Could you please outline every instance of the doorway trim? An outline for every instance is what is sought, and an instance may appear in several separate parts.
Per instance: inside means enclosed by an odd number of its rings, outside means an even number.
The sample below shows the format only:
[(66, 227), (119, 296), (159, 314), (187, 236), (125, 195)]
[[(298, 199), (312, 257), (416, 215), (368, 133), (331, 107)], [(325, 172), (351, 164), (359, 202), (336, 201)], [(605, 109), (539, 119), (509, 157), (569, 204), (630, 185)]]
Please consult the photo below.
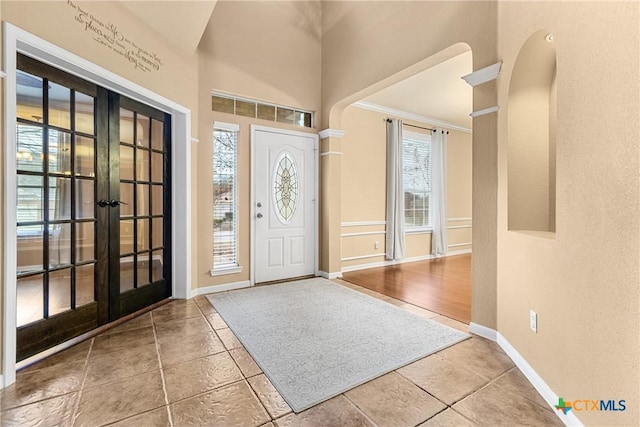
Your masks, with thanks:
[(293, 136), (299, 136), (314, 139), (314, 181), (314, 249), (315, 253), (314, 258), (314, 272), (315, 276), (319, 276), (319, 172), (319, 138), (318, 134), (257, 125), (251, 125), (251, 151), (250, 162), (251, 184), (250, 209), (250, 286), (255, 286), (255, 252), (256, 248), (255, 235), (255, 223), (254, 219), (256, 215), (255, 207), (256, 201), (256, 194), (254, 170), (255, 162), (255, 156), (256, 132), (263, 131), (277, 133)]
[[(191, 183), (189, 178), (191, 174), (191, 113), (189, 109), (53, 44), (5, 21), (4, 26), (3, 60), (5, 76), (4, 81), (4, 120), (4, 201), (8, 204), (16, 198), (16, 91), (16, 56), (19, 51), (40, 61), (168, 113), (172, 118), (171, 150), (172, 156), (171, 184), (173, 189), (172, 200), (172, 296), (176, 298), (189, 298), (191, 246)], [(2, 226), (4, 234), (3, 249), (4, 253), (2, 319), (2, 377), (1, 386), (6, 387), (16, 381), (16, 337), (17, 291), (16, 287), (17, 237), (15, 209), (6, 209)]]

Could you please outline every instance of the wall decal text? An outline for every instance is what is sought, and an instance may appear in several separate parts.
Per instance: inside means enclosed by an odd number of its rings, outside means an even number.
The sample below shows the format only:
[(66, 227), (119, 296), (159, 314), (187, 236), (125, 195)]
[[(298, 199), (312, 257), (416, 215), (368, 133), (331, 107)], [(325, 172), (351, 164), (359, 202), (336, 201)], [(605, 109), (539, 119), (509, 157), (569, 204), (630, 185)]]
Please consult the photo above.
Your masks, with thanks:
[(76, 14), (75, 21), (83, 26), (84, 30), (90, 34), (95, 42), (126, 59), (132, 64), (134, 68), (143, 72), (152, 72), (159, 71), (163, 64), (161, 59), (155, 52), (151, 52), (127, 37), (118, 28), (115, 24), (104, 21), (77, 5), (70, 0), (67, 0), (67, 5), (73, 9)]

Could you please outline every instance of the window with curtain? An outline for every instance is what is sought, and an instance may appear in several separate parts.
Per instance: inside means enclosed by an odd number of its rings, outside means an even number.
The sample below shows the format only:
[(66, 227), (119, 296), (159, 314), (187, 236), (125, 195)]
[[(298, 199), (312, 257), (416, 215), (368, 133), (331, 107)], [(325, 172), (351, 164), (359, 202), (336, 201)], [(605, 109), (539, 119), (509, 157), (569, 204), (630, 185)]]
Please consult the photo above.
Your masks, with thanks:
[(432, 183), (431, 135), (407, 131), (403, 131), (403, 180), (405, 203), (405, 231), (430, 228), (432, 224), (430, 212)]
[(214, 234), (213, 242), (214, 250), (214, 260), (211, 275), (234, 273), (240, 271), (238, 260), (238, 229), (237, 212), (238, 208), (237, 189), (237, 173), (238, 125), (216, 122), (214, 126), (213, 139), (213, 170), (214, 192), (213, 220)]

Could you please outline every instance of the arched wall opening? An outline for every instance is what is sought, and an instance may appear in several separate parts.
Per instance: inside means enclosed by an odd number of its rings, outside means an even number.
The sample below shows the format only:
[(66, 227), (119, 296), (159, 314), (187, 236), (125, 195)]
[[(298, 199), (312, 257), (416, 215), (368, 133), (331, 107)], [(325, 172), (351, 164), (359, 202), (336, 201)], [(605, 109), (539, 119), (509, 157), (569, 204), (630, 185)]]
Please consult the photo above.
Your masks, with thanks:
[(464, 42), (458, 42), (412, 65), (355, 93), (334, 104), (330, 109), (329, 116), (329, 128), (340, 129), (342, 125), (342, 114), (345, 108), (353, 103), (391, 86), (419, 73), (435, 66), (445, 61), (468, 51), (472, 50), (470, 45)]
[(548, 31), (542, 30), (532, 34), (522, 47), (517, 57), (510, 82), (508, 100), (508, 230), (555, 232), (556, 194), (556, 51), (552, 34)]
[[(450, 254), (470, 254), (472, 242), (472, 120), (469, 115), (473, 108), (473, 88), (460, 78), (474, 71), (471, 47), (465, 43), (457, 43), (389, 77), (377, 82), (339, 102), (331, 110), (331, 128), (336, 127), (346, 132), (340, 139), (324, 142), (332, 145), (324, 148), (323, 164), (340, 163), (327, 174), (335, 180), (341, 196), (338, 223), (339, 227), (335, 234), (339, 243), (339, 268), (344, 274), (372, 267), (392, 264), (385, 259), (386, 215), (386, 129), (385, 118), (403, 119), (405, 136), (413, 133), (424, 136), (430, 141), (433, 127), (449, 130), (447, 160), (446, 232)], [(427, 205), (431, 209), (431, 203), (416, 201), (414, 188), (404, 190), (405, 202), (405, 226), (411, 229), (404, 234), (406, 249), (402, 262), (431, 259), (431, 230), (419, 229), (426, 225), (409, 219), (411, 207)], [(471, 280), (464, 284), (467, 293), (465, 322), (469, 324), (471, 313)], [(332, 192), (332, 206), (336, 198), (336, 192)], [(459, 104), (453, 98), (463, 100)]]

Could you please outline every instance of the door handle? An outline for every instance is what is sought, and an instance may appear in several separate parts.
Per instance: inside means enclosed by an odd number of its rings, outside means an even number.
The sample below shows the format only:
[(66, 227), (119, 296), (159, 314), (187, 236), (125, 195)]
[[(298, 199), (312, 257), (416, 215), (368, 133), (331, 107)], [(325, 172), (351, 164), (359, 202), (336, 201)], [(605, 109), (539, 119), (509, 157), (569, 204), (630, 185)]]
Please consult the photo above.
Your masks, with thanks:
[(112, 200), (108, 202), (110, 207), (116, 207), (122, 204), (124, 204), (126, 205), (127, 203), (120, 201), (114, 200)]
[(97, 203), (98, 206), (103, 208), (108, 206), (112, 207), (116, 207), (122, 204), (128, 204), (126, 203), (121, 201), (113, 200), (107, 201), (109, 200), (100, 199)]
[(263, 216), (263, 214), (262, 213), (258, 213), (257, 216), (257, 218), (262, 218)]

